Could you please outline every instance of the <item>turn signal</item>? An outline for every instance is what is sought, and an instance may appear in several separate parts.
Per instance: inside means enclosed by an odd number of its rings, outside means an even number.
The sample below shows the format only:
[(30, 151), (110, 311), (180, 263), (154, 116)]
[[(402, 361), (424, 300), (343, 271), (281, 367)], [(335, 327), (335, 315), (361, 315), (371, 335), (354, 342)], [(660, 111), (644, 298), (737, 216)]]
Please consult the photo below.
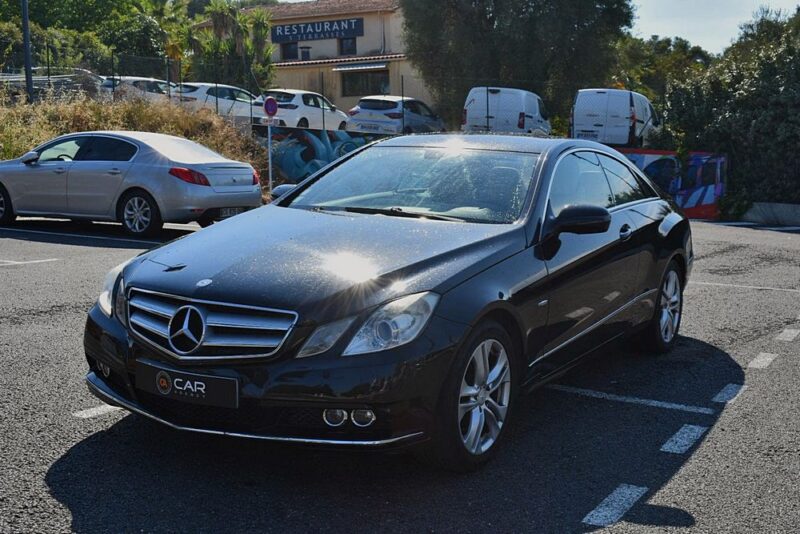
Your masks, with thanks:
[(209, 186), (211, 185), (205, 175), (197, 171), (185, 168), (176, 167), (169, 169), (169, 174), (174, 176), (185, 182), (196, 185)]
[(260, 176), (257, 170), (255, 168), (253, 171), (253, 185), (259, 185), (260, 183)]

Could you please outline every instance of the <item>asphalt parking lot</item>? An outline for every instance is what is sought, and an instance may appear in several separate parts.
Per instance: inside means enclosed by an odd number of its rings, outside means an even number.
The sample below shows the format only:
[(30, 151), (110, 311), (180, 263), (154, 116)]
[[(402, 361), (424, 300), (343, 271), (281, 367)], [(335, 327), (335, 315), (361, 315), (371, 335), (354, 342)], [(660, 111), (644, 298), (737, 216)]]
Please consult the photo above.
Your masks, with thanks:
[(697, 259), (686, 295), (681, 338), (674, 353), (657, 357), (621, 344), (588, 361), (554, 383), (524, 398), (511, 436), (497, 458), (482, 471), (462, 476), (433, 470), (408, 456), (319, 450), (175, 432), (117, 409), (103, 407), (85, 388), (82, 339), (85, 314), (97, 296), (105, 272), (143, 249), (196, 230), (196, 226), (168, 225), (159, 241), (130, 240), (117, 225), (71, 223), (64, 221), (23, 220), (0, 235), (0, 531), (247, 531), (576, 532), (608, 527), (616, 533), (691, 528), (701, 531), (796, 532), (800, 527), (800, 255), (800, 232), (693, 223)]

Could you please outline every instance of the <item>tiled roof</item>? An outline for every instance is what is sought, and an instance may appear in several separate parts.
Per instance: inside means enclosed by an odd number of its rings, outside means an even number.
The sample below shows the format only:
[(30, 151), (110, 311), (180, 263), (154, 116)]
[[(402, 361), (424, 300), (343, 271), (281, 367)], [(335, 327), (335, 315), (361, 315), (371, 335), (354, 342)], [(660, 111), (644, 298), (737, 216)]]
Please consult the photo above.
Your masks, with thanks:
[(305, 66), (309, 66), (331, 64), (341, 64), (361, 62), (389, 61), (396, 60), (401, 60), (406, 58), (406, 54), (397, 53), (395, 54), (389, 54), (366, 56), (339, 58), (320, 59), (316, 60), (293, 61), (277, 62), (272, 64), (277, 68), (284, 67)]
[[(299, 2), (282, 2), (276, 5), (264, 7), (271, 12), (273, 21), (295, 18), (301, 18), (358, 13), (380, 11), (393, 11), (399, 8), (399, 0), (312, 0)], [(245, 9), (249, 11), (257, 7)]]

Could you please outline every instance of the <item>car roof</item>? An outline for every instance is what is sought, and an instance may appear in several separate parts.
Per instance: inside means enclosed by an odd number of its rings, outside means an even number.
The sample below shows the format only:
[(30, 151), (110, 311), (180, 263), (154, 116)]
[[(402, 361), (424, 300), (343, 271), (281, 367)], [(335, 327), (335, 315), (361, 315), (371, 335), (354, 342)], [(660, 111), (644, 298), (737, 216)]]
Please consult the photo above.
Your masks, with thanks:
[(536, 154), (559, 153), (572, 148), (584, 148), (615, 155), (619, 157), (624, 157), (611, 148), (597, 142), (564, 138), (535, 137), (530, 135), (471, 133), (452, 133), (450, 134), (434, 134), (410, 135), (388, 138), (377, 143), (379, 146), (392, 147), (407, 147), (456, 148), (520, 152)]
[(264, 92), (272, 92), (270, 91), (282, 92), (292, 94), (313, 94), (318, 95), (319, 93), (303, 90), (294, 89), (278, 88), (270, 88)]
[(137, 131), (115, 130), (97, 130), (95, 131), (88, 131), (74, 132), (58, 137), (66, 137), (86, 135), (106, 135), (141, 142), (150, 145), (156, 144), (160, 141), (168, 139), (186, 139), (182, 137), (158, 133)]
[(240, 87), (230, 85), (201, 82), (184, 82), (180, 85), (200, 87), (212, 87), (227, 88), (241, 90), (251, 92)]
[(360, 98), (359, 101), (368, 100), (381, 100), (394, 102), (398, 102), (403, 100), (407, 101), (416, 100), (410, 97), (404, 97), (392, 95), (373, 95), (371, 96), (365, 96)]

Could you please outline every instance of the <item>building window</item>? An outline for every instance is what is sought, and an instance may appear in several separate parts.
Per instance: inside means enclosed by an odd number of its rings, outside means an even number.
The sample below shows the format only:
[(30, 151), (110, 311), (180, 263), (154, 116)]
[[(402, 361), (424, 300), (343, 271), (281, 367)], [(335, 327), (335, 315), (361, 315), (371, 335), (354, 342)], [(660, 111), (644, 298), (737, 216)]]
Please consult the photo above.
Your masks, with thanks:
[(375, 94), (388, 94), (390, 89), (389, 74), (389, 70), (381, 70), (377, 71), (355, 72), (342, 72), (342, 96), (346, 97), (372, 95)]
[(354, 37), (347, 38), (339, 38), (339, 55), (344, 56), (348, 56), (357, 55), (356, 38)]
[(298, 59), (298, 42), (292, 42), (290, 43), (281, 43), (281, 60), (294, 60)]
[(310, 60), (311, 58), (311, 47), (309, 46), (301, 46), (300, 49), (300, 59), (304, 61)]

